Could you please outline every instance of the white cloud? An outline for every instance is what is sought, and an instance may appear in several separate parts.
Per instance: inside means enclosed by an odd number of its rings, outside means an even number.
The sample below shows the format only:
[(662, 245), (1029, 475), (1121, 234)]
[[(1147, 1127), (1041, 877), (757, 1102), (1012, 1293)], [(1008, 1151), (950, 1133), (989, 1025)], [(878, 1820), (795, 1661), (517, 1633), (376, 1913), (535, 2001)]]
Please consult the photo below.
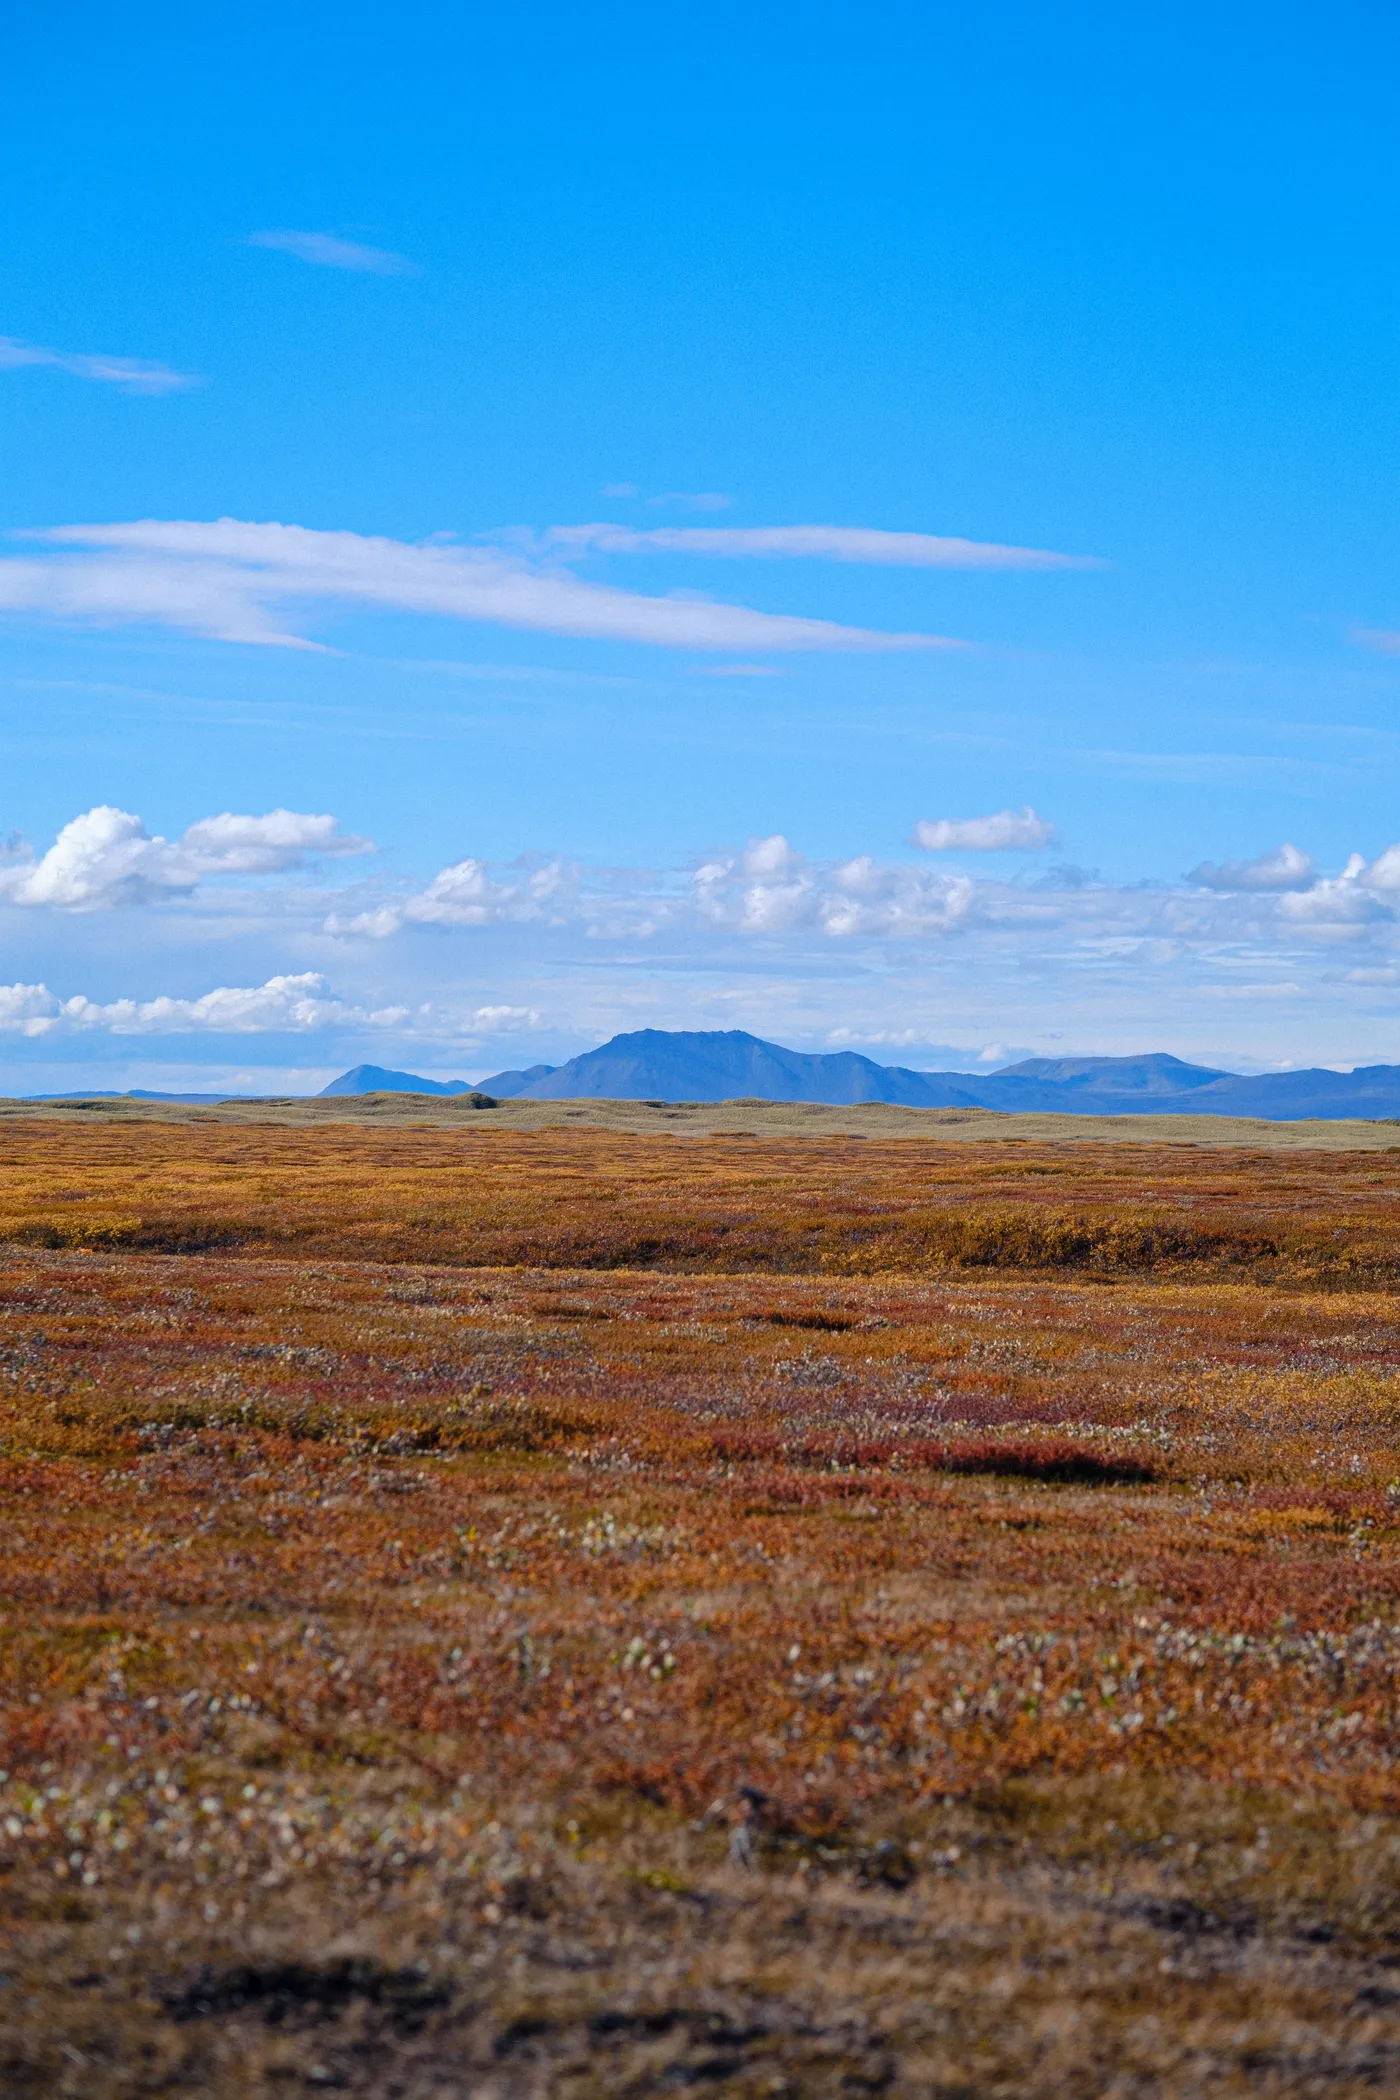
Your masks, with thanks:
[(1365, 881), (1366, 868), (1361, 854), (1352, 855), (1339, 877), (1314, 881), (1308, 888), (1287, 891), (1277, 899), (1280, 918), (1309, 927), (1318, 938), (1354, 937), (1365, 922), (1392, 918), (1392, 911)]
[(1203, 862), (1188, 873), (1187, 881), (1212, 890), (1241, 892), (1290, 891), (1306, 889), (1314, 880), (1317, 865), (1311, 857), (1289, 842), (1250, 861)]
[(744, 875), (765, 880), (784, 877), (795, 873), (802, 866), (804, 856), (792, 849), (783, 834), (775, 834), (768, 837), (751, 840), (742, 857), (740, 865)]
[(387, 275), (417, 274), (417, 265), (402, 255), (321, 232), (284, 229), (267, 229), (245, 236), (245, 244), (288, 253), (309, 264), (362, 274)]
[[(549, 547), (575, 552), (687, 554), (714, 558), (815, 559), (871, 565), (950, 569), (1037, 570), (1103, 567), (1097, 558), (919, 533), (822, 525), (746, 528), (677, 527), (634, 530), (608, 522), (553, 528), (542, 537)], [(717, 506), (726, 499), (666, 497), (653, 501), (688, 501), (696, 507)]]
[(468, 1025), (471, 1033), (490, 1035), (512, 1034), (538, 1028), (544, 1018), (538, 1010), (526, 1007), (503, 1005), (488, 1005), (477, 1009), (470, 1017)]
[[(1307, 892), (1212, 892), (1183, 885), (1034, 883), (873, 857), (818, 861), (778, 835), (709, 856), (701, 869), (584, 869), (562, 860), (502, 868), (482, 862), (394, 899), (377, 883), (357, 896), (359, 930), (401, 931), (396, 942), (339, 939), (331, 949), (309, 893), (289, 891), (275, 918), (219, 923), (219, 939), (296, 941), (288, 975), (226, 962), (213, 992), (161, 996), (174, 933), (189, 924), (186, 968), (202, 965), (208, 928), (168, 916), (145, 959), (127, 935), (131, 997), (75, 996), (31, 980), (0, 988), (0, 1020), (13, 1070), (51, 1055), (42, 1086), (71, 1087), (81, 1060), (87, 1085), (108, 1085), (123, 1041), (152, 1047), (120, 1083), (161, 1086), (156, 1064), (177, 1055), (220, 1057), (219, 1041), (250, 1057), (277, 1035), (296, 1035), (342, 1066), (363, 1057), (447, 1076), (566, 1056), (625, 1027), (735, 1027), (813, 1048), (848, 1043), (897, 1063), (983, 1069), (1046, 1049), (1061, 1033), (1088, 1052), (1163, 1047), (1226, 1066), (1266, 1048), (1269, 1062), (1388, 1062), (1400, 983), (1400, 895), (1368, 890), (1360, 874), (1330, 876)], [(111, 937), (78, 923), (65, 937), (65, 953), (112, 956)], [(950, 1019), (973, 1051), (946, 1048)]]
[(108, 907), (121, 903), (146, 902), (159, 895), (191, 889), (199, 875), (165, 840), (148, 836), (139, 817), (104, 804), (69, 822), (42, 859), (0, 871), (0, 895), (13, 904), (78, 910)]
[(44, 555), (0, 559), (0, 609), (105, 623), (153, 622), (223, 640), (300, 647), (314, 646), (284, 625), (289, 605), (348, 605), (474, 621), (570, 636), (717, 651), (920, 650), (963, 646), (936, 636), (877, 632), (821, 620), (766, 613), (700, 598), (651, 597), (583, 581), (520, 546), (461, 547), (436, 541), (418, 545), (358, 534), (225, 519), (211, 523), (149, 520), (117, 525), (66, 526), (26, 536), (45, 543)]
[(369, 841), (341, 834), (333, 817), (276, 810), (264, 816), (224, 814), (196, 821), (177, 842), (148, 834), (140, 817), (109, 805), (100, 805), (67, 823), (42, 858), (27, 857), (0, 869), (0, 900), (22, 906), (87, 911), (147, 903), (191, 892), (206, 875), (282, 873), (305, 864), (308, 856), (358, 854), (372, 849)]
[(905, 1048), (921, 1043), (923, 1039), (919, 1031), (910, 1028), (865, 1030), (846, 1027), (837, 1027), (827, 1031), (826, 1041), (840, 1050), (857, 1046), (874, 1046), (884, 1048)]
[(1393, 844), (1385, 849), (1360, 875), (1367, 888), (1387, 893), (1400, 889), (1400, 844)]
[(1360, 853), (1352, 853), (1338, 876), (1319, 877), (1314, 858), (1288, 843), (1251, 861), (1208, 862), (1191, 871), (1185, 880), (1210, 890), (1251, 894), (1278, 892), (1278, 911), (1284, 919), (1319, 929), (1355, 927), (1365, 922), (1389, 918), (1394, 910), (1390, 901), (1400, 889), (1400, 842), (1388, 846), (1369, 864)]
[(17, 983), (12, 985), (0, 985), (0, 1031), (30, 1036), (37, 1036), (48, 1032), (54, 1024), (54, 1018), (61, 1010), (60, 1003), (44, 984)]
[(36, 367), (53, 369), (94, 382), (115, 385), (127, 393), (154, 396), (185, 390), (201, 384), (195, 376), (184, 374), (159, 363), (99, 354), (69, 353), (7, 337), (0, 337), (0, 370)]
[(918, 821), (913, 830), (913, 842), (929, 851), (970, 850), (974, 851), (1037, 850), (1052, 844), (1055, 836), (1054, 826), (1028, 806), (1019, 812), (1005, 810), (987, 817), (959, 820), (943, 819)]
[(564, 923), (576, 917), (576, 875), (561, 860), (550, 861), (512, 879), (494, 879), (483, 861), (471, 857), (442, 869), (422, 891), (403, 900), (389, 902), (346, 919), (334, 914), (327, 922), (328, 932), (386, 938), (410, 923), (456, 927), (482, 927), (502, 923), (540, 922)]
[(976, 890), (971, 880), (878, 861), (866, 855), (844, 863), (812, 862), (778, 833), (703, 863), (687, 877), (644, 870), (614, 870), (594, 876), (573, 863), (557, 859), (497, 870), (474, 857), (445, 868), (421, 891), (350, 915), (332, 914), (325, 929), (335, 935), (387, 939), (413, 924), (474, 929), (505, 925), (570, 928), (596, 938), (647, 938), (662, 932), (691, 937), (725, 930), (742, 936), (811, 933), (832, 938), (906, 936), (947, 930), (967, 915)]
[(208, 872), (266, 873), (283, 871), (303, 865), (309, 855), (344, 857), (373, 851), (372, 841), (339, 832), (337, 820), (332, 815), (299, 813), (280, 808), (262, 816), (225, 813), (192, 823), (182, 836), (181, 847), (200, 858)]
[[(13, 1064), (47, 1054), (108, 1069), (116, 1037), (246, 1040), (303, 1032), (348, 1064), (360, 1056), (438, 1072), (444, 1054), (486, 1071), (470, 1046), (500, 1038), (499, 1064), (557, 1058), (625, 1026), (746, 1026), (781, 1041), (863, 1045), (900, 1063), (945, 1063), (950, 1016), (990, 1066), (1045, 1048), (1057, 1019), (1086, 1050), (1166, 1046), (1229, 1064), (1218, 1030), (1238, 1025), (1237, 1053), (1266, 1028), (1269, 1054), (1384, 1061), (1400, 978), (1400, 844), (1290, 891), (1078, 880), (1054, 867), (1040, 880), (913, 856), (817, 858), (779, 832), (707, 854), (700, 865), (592, 867), (557, 854), (503, 863), (461, 857), (425, 882), (396, 884), (379, 869), (330, 898), (284, 870), (306, 853), (349, 848), (327, 816), (205, 817), (172, 840), (153, 839), (130, 813), (102, 808), (76, 821), (43, 859), (0, 861), (0, 889), (76, 915), (43, 931), (45, 965), (14, 963), (18, 983), (0, 989), (0, 1022)], [(129, 898), (160, 914), (142, 961), (142, 919), (121, 929), (128, 997), (69, 995), (116, 953), (110, 928), (83, 915)], [(208, 985), (211, 937), (227, 954), (216, 989), (185, 997), (187, 985)], [(187, 959), (174, 995), (166, 966), (181, 940)], [(52, 988), (60, 940), (69, 983)]]
[[(333, 935), (386, 939), (416, 925), (448, 929), (533, 928), (590, 940), (667, 942), (666, 953), (721, 954), (725, 940), (737, 941), (731, 959), (753, 940), (790, 942), (794, 955), (848, 942), (960, 942), (962, 954), (1040, 956), (1089, 968), (1164, 969), (1195, 955), (1212, 971), (1237, 954), (1276, 954), (1278, 974), (1297, 965), (1293, 951), (1367, 939), (1400, 947), (1400, 850), (1368, 866), (1356, 855), (1341, 873), (1302, 891), (1209, 891), (1181, 886), (1115, 885), (1059, 869), (1032, 885), (857, 855), (844, 861), (811, 859), (779, 832), (712, 855), (691, 870), (593, 869), (557, 857), (501, 866), (474, 857), (448, 865), (419, 890), (332, 915), (323, 928)], [(1031, 812), (1005, 812), (1001, 818), (967, 820), (974, 839), (1006, 844), (1006, 820), (1020, 839), (1044, 842), (1050, 828)], [(1371, 879), (1374, 869), (1393, 885), (1389, 891)]]
[(65, 1031), (104, 1030), (118, 1035), (179, 1033), (252, 1034), (271, 1032), (303, 1032), (348, 1025), (397, 1028), (408, 1016), (409, 1008), (399, 1006), (368, 1011), (328, 995), (325, 979), (317, 973), (274, 976), (258, 987), (220, 987), (193, 999), (164, 996), (142, 1001), (127, 998), (102, 1004), (79, 994), (62, 1000), (43, 985), (0, 986), (0, 1028), (30, 1036)]

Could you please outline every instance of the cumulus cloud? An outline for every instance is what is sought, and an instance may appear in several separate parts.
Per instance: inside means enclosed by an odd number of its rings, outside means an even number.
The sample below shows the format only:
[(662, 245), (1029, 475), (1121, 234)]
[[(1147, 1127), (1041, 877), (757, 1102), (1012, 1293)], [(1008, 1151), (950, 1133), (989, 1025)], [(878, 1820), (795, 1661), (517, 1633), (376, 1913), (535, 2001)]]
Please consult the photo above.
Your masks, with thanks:
[(325, 929), (335, 935), (385, 939), (413, 925), (471, 929), (505, 925), (570, 928), (593, 937), (646, 938), (664, 931), (692, 935), (728, 931), (740, 935), (900, 936), (946, 930), (966, 915), (975, 892), (971, 881), (862, 857), (843, 862), (812, 861), (778, 833), (708, 860), (692, 871), (611, 870), (599, 876), (561, 858), (501, 869), (473, 857), (444, 868), (421, 891), (351, 914), (332, 914)]
[(329, 995), (325, 979), (317, 973), (274, 976), (258, 987), (219, 987), (193, 999), (162, 996), (143, 1001), (126, 998), (104, 1004), (79, 994), (62, 1000), (44, 984), (0, 986), (0, 1028), (32, 1037), (62, 1031), (102, 1030), (119, 1035), (178, 1033), (250, 1034), (287, 1031), (299, 1033), (352, 1024), (374, 1027), (397, 1027), (407, 1018), (409, 1008), (398, 1006), (369, 1011)]
[(452, 927), (482, 927), (503, 923), (548, 922), (561, 924), (576, 916), (577, 875), (564, 862), (555, 859), (514, 877), (494, 878), (485, 862), (471, 857), (442, 869), (422, 891), (349, 917), (333, 915), (327, 921), (328, 932), (384, 939), (411, 923)]
[(8, 337), (0, 337), (0, 370), (41, 366), (94, 382), (114, 385), (130, 394), (158, 396), (195, 387), (201, 382), (194, 376), (181, 373), (161, 363), (100, 354), (64, 352)]
[(1391, 918), (1393, 914), (1366, 879), (1366, 864), (1360, 854), (1351, 856), (1340, 876), (1316, 881), (1305, 888), (1289, 890), (1278, 897), (1278, 909), (1281, 919), (1309, 928), (1318, 938), (1348, 938), (1365, 922)]
[(314, 646), (285, 625), (289, 606), (339, 605), (430, 615), (578, 637), (718, 651), (921, 650), (963, 646), (938, 636), (879, 632), (821, 620), (760, 612), (703, 598), (651, 597), (581, 580), (528, 546), (415, 544), (359, 534), (226, 519), (211, 523), (149, 520), (117, 525), (66, 526), (28, 535), (46, 548), (40, 556), (0, 559), (0, 609), (105, 623), (153, 622), (220, 640), (297, 647)]
[(1349, 862), (1353, 874), (1363, 874), (1366, 887), (1376, 891), (1389, 892), (1400, 890), (1400, 844), (1393, 844), (1385, 849), (1370, 865), (1359, 871)]
[(505, 1005), (488, 1005), (479, 1008), (471, 1015), (468, 1025), (472, 1033), (490, 1035), (511, 1034), (539, 1027), (543, 1019), (541, 1012), (533, 1008)]
[(226, 813), (196, 821), (182, 834), (181, 847), (201, 859), (207, 872), (269, 873), (301, 867), (310, 856), (346, 857), (373, 851), (371, 840), (339, 832), (338, 822), (332, 815), (299, 813), (280, 808), (261, 816)]
[(1037, 850), (1052, 844), (1055, 837), (1054, 826), (1027, 806), (1019, 812), (1007, 810), (985, 817), (959, 820), (945, 819), (919, 821), (914, 827), (913, 842), (929, 851), (969, 850), (974, 851)]
[(777, 836), (752, 842), (743, 854), (707, 862), (693, 876), (693, 906), (703, 922), (747, 935), (777, 936), (808, 931), (832, 938), (906, 936), (944, 931), (967, 915), (974, 887), (966, 878), (932, 877), (919, 870), (879, 863), (866, 855), (841, 863), (812, 863)]
[(1219, 864), (1206, 860), (1188, 873), (1186, 880), (1205, 888), (1227, 892), (1281, 892), (1307, 889), (1316, 875), (1316, 864), (1312, 857), (1289, 842), (1248, 861), (1229, 860)]
[(907, 1048), (923, 1041), (919, 1031), (911, 1028), (901, 1029), (855, 1029), (848, 1027), (838, 1027), (827, 1030), (826, 1041), (839, 1050), (856, 1046), (872, 1046), (884, 1048)]
[(1400, 843), (1391, 844), (1368, 863), (1362, 854), (1353, 852), (1338, 875), (1322, 877), (1313, 858), (1294, 845), (1287, 843), (1251, 861), (1206, 862), (1189, 872), (1186, 881), (1221, 893), (1277, 893), (1278, 909), (1285, 918), (1308, 925), (1347, 924), (1390, 914), (1389, 901), (1400, 888)]
[(33, 1037), (47, 1033), (54, 1027), (61, 1010), (61, 1003), (44, 984), (15, 983), (11, 985), (0, 985), (0, 1031)]
[[(674, 553), (715, 558), (816, 559), (871, 565), (951, 569), (1021, 570), (1081, 569), (1104, 566), (1097, 558), (929, 534), (824, 525), (749, 528), (673, 527), (633, 530), (606, 522), (551, 529), (544, 537), (545, 544), (565, 551), (617, 553)], [(655, 501), (688, 500), (699, 507), (726, 499), (662, 498)]]
[[(1379, 1026), (1400, 976), (1400, 844), (1293, 890), (1214, 890), (1197, 885), (1015, 879), (984, 863), (973, 872), (916, 860), (816, 858), (779, 832), (708, 854), (698, 866), (591, 868), (558, 856), (504, 864), (458, 859), (424, 884), (396, 893), (376, 874), (329, 925), (304, 887), (290, 888), (274, 922), (281, 936), (295, 927), (299, 955), (337, 935), (333, 986), (317, 973), (266, 976), (267, 964), (197, 996), (146, 996), (168, 979), (134, 980), (135, 997), (102, 1000), (27, 981), (0, 987), (0, 1022), (18, 1059), (22, 1038), (179, 1035), (208, 1038), (320, 1031), (323, 1042), (375, 1029), (401, 1062), (419, 1045), (521, 1041), (504, 1064), (555, 1053), (557, 1040), (524, 1052), (522, 1040), (546, 1027), (600, 1037), (644, 1014), (661, 1025), (746, 1025), (773, 1036), (883, 1045), (902, 1062), (905, 1043), (922, 1043), (920, 1062), (934, 1061), (951, 1010), (994, 1066), (1050, 1040), (1033, 1032), (1058, 1017), (1109, 1049), (1127, 1018), (1185, 1049), (1197, 1016), (1272, 1012), (1269, 1043), (1318, 1055), (1300, 1035), (1328, 1014)], [(584, 1010), (545, 1019), (564, 981), (584, 987)], [(215, 832), (207, 850), (238, 854), (259, 844)], [(413, 933), (442, 935), (428, 960)], [(1373, 1034), (1357, 1051), (1384, 1056)], [(626, 946), (639, 958), (629, 977)]]
[(284, 229), (266, 229), (245, 236), (245, 244), (287, 253), (311, 265), (364, 274), (385, 275), (417, 274), (417, 265), (400, 254), (321, 232)]
[(741, 936), (810, 933), (828, 937), (914, 935), (948, 929), (966, 915), (975, 891), (969, 878), (939, 875), (862, 856), (843, 862), (812, 861), (777, 833), (708, 860), (685, 877), (646, 870), (614, 871), (595, 878), (572, 862), (548, 861), (527, 869), (493, 870), (477, 859), (447, 867), (419, 893), (349, 917), (333, 916), (326, 924), (331, 933), (384, 938), (413, 923), (461, 927), (514, 923), (576, 928), (592, 936), (645, 938), (664, 931), (690, 935), (729, 931)]
[[(711, 855), (693, 869), (592, 869), (555, 856), (504, 866), (473, 857), (450, 864), (421, 888), (330, 916), (323, 930), (341, 937), (388, 939), (411, 927), (551, 929), (593, 940), (676, 940), (690, 953), (722, 939), (829, 943), (977, 938), (988, 950), (1030, 953), (1045, 942), (1099, 961), (1157, 967), (1194, 952), (1217, 954), (1304, 942), (1320, 947), (1372, 937), (1400, 942), (1400, 844), (1368, 864), (1355, 855), (1340, 873), (1301, 890), (1206, 889), (1202, 886), (1114, 885), (1076, 870), (1052, 870), (1036, 884), (940, 871), (865, 854), (842, 860), (813, 859), (778, 832)], [(980, 850), (1012, 843), (1044, 843), (1051, 829), (1030, 810), (947, 825), (959, 844), (970, 834)], [(929, 825), (941, 845), (943, 827)]]
[(196, 821), (177, 842), (149, 834), (139, 816), (109, 805), (100, 805), (67, 823), (43, 857), (25, 856), (0, 869), (0, 900), (21, 906), (88, 911), (147, 903), (189, 893), (208, 875), (282, 873), (304, 865), (313, 856), (357, 854), (372, 850), (370, 841), (339, 833), (336, 818), (278, 809), (264, 816), (224, 814)]

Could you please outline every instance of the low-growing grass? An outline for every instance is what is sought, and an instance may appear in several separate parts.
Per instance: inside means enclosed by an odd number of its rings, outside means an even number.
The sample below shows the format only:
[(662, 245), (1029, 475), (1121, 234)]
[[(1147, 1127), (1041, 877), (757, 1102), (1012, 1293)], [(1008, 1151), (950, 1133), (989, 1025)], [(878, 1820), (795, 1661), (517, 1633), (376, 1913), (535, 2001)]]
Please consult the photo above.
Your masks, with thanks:
[[(1397, 1234), (1395, 1172), (1371, 1158), (1048, 1151), (697, 1139), (684, 1151), (606, 1132), (448, 1137), (410, 1130), (253, 1131), (93, 1118), (6, 1127), (0, 1185), (10, 1244), (0, 1252), (0, 2090), (46, 2096), (162, 2093), (641, 2094), (695, 2085), (738, 2094), (1363, 2093), (1400, 2083), (1400, 1317), (1385, 1277)], [(987, 1218), (1023, 1220), (986, 1259)], [(129, 1238), (167, 1219), (177, 1252)]]

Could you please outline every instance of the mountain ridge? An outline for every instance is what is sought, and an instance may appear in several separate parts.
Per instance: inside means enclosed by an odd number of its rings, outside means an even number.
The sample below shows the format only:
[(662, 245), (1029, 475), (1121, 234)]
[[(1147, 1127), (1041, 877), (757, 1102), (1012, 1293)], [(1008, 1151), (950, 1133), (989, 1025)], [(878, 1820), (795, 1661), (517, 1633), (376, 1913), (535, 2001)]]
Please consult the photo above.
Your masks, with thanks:
[(627, 1032), (556, 1067), (541, 1065), (494, 1074), (477, 1083), (432, 1081), (374, 1066), (357, 1066), (324, 1089), (326, 1096), (379, 1090), (454, 1095), (479, 1090), (500, 1099), (540, 1100), (803, 1101), (843, 1107), (872, 1101), (917, 1108), (982, 1108), (1010, 1112), (1093, 1114), (1201, 1113), (1273, 1120), (1400, 1119), (1400, 1066), (1377, 1065), (1342, 1074), (1322, 1068), (1250, 1076), (1192, 1064), (1162, 1052), (1123, 1057), (1031, 1058), (994, 1073), (928, 1072), (876, 1062), (856, 1052), (802, 1053), (740, 1031), (666, 1031), (650, 1029)]

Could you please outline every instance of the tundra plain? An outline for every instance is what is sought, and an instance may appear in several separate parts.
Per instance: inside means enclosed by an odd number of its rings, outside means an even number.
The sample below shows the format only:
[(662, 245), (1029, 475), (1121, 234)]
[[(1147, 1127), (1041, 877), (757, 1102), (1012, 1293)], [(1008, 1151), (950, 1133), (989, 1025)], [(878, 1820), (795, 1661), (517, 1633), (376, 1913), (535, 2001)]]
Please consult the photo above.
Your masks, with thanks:
[(1390, 1126), (1190, 1128), (979, 1117), (975, 1129), (915, 1112), (545, 1106), (485, 1111), (399, 1099), (171, 1110), (127, 1104), (0, 1109), (0, 2087), (21, 2096), (358, 2094), (420, 2100), (548, 2095), (1356, 2095), (1400, 2088), (1400, 1138)]

